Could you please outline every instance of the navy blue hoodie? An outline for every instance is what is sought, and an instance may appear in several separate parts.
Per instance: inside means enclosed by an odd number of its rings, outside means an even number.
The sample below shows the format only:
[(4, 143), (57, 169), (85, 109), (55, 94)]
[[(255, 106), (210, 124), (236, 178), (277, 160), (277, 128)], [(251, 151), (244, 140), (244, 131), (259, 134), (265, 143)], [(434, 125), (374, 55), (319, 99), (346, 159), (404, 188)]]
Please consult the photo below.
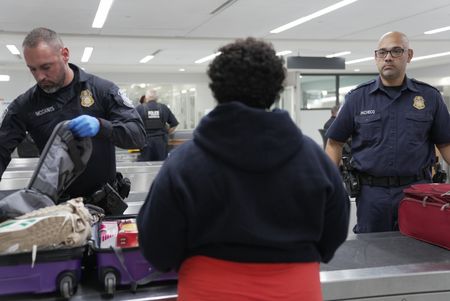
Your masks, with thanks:
[(185, 143), (172, 152), (155, 179), (146, 200), (139, 213), (137, 220), (140, 246), (145, 257), (159, 270), (177, 269), (184, 259), (190, 256), (203, 255), (225, 260), (240, 262), (276, 263), (297, 262), (328, 262), (336, 250), (346, 239), (349, 220), (349, 200), (337, 169), (318, 145), (308, 137), (304, 136), (286, 112), (279, 110), (270, 111), (249, 107), (237, 101), (219, 105), (202, 119), (194, 134), (194, 140)]

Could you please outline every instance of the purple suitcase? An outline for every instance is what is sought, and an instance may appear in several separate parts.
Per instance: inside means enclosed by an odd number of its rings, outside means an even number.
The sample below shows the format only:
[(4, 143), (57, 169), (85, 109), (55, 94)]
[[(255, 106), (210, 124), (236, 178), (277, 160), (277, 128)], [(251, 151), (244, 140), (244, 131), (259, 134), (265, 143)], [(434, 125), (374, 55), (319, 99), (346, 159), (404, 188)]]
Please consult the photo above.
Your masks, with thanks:
[(66, 299), (70, 298), (76, 291), (81, 275), (81, 263), (85, 249), (85, 247), (76, 247), (78, 248), (37, 251), (36, 258), (32, 267), (32, 252), (3, 255), (0, 258), (0, 296), (13, 294), (32, 293), (36, 294), (43, 293), (59, 292)]
[[(152, 282), (171, 280), (177, 280), (177, 275), (175, 272), (161, 273), (155, 270), (147, 260), (142, 255), (138, 247), (124, 248), (108, 247), (110, 248), (101, 248), (97, 246), (93, 248), (96, 255), (99, 282), (100, 281), (103, 285), (105, 292), (109, 295), (113, 295), (115, 291), (116, 286), (131, 286), (131, 290), (135, 291), (138, 285), (143, 285)], [(118, 217), (108, 217), (104, 219), (108, 221), (115, 220), (135, 218), (135, 214)], [(102, 235), (97, 231), (98, 238)]]

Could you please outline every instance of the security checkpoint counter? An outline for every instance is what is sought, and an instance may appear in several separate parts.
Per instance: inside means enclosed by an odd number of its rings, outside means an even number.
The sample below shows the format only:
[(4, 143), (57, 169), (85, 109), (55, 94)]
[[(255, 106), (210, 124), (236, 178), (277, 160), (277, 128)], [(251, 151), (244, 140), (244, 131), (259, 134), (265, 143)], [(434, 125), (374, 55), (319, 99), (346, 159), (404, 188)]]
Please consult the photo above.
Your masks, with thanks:
[[(354, 300), (365, 301), (450, 301), (450, 251), (402, 235), (398, 232), (384, 232), (382, 233), (360, 234), (345, 242), (338, 250), (332, 261), (321, 266), (321, 279), (324, 301)], [(156, 300), (176, 300), (176, 282), (172, 281), (149, 284), (138, 288), (136, 293), (132, 293), (128, 288), (118, 289), (112, 298), (104, 295), (101, 286), (93, 280), (80, 283), (77, 293), (70, 300), (123, 300), (133, 301)], [(54, 295), (32, 295), (34, 300), (61, 300), (58, 296)], [(30, 294), (21, 296), (8, 296), (7, 300), (30, 300)]]

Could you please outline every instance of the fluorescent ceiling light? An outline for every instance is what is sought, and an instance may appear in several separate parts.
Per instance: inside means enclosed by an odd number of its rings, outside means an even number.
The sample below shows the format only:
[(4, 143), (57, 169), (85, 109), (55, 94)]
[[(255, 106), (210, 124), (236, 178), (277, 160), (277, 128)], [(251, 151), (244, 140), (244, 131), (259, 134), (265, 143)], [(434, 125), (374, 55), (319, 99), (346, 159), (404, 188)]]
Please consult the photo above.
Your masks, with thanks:
[(354, 72), (360, 72), (360, 69), (354, 69)]
[(85, 63), (88, 62), (91, 56), (93, 51), (93, 47), (85, 47), (81, 60), (81, 62)]
[(184, 68), (180, 68), (179, 70), (180, 72), (184, 72), (186, 70)]
[(215, 53), (200, 59), (197, 60), (193, 63), (199, 64), (209, 61), (213, 59), (217, 56), (221, 54), (221, 52), (217, 52)]
[(139, 61), (141, 63), (146, 63), (155, 57), (152, 55), (148, 55), (146, 56)]
[(292, 53), (292, 51), (288, 50), (284, 50), (286, 51), (281, 51), (276, 53), (277, 56), (282, 56)]
[(429, 55), (423, 56), (412, 58), (411, 62), (412, 61), (417, 61), (421, 60), (434, 58), (439, 57), (450, 55), (450, 52), (442, 52), (444, 53), (440, 53)]
[(347, 61), (344, 63), (347, 65), (363, 62), (367, 61), (372, 60), (375, 58), (373, 57), (368, 57), (364, 58), (358, 59)]
[(10, 81), (10, 76), (8, 75), (1, 75), (0, 73), (0, 81)]
[(429, 35), (431, 34), (434, 34), (450, 30), (450, 26), (448, 26), (446, 27), (439, 28), (432, 30), (430, 30), (423, 33)]
[(18, 49), (15, 45), (9, 44), (11, 45), (6, 45), (6, 46), (10, 52), (14, 55), (20, 55), (20, 51)]
[(98, 7), (92, 26), (92, 28), (102, 28), (105, 22), (108, 15), (108, 13), (112, 5), (113, 1), (114, 0), (101, 0)]
[(344, 56), (352, 53), (349, 51), (342, 51), (344, 52), (333, 53), (335, 54), (331, 54), (324, 56), (327, 58), (331, 58), (335, 57)]
[(321, 16), (348, 5), (357, 1), (359, 0), (344, 0), (311, 14), (286, 24), (275, 29), (269, 32), (272, 33), (279, 33), (301, 24), (309, 21), (313, 19)]

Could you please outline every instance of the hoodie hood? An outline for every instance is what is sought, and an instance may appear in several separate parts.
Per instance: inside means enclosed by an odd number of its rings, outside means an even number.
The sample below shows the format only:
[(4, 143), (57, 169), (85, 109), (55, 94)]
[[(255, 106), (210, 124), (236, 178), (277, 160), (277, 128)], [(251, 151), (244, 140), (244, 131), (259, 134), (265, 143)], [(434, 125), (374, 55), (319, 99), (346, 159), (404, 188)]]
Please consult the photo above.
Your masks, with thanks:
[(253, 172), (261, 172), (273, 169), (288, 162), (290, 158), (299, 151), (303, 140), (303, 135), (286, 111), (276, 109), (272, 111), (250, 107), (240, 102), (231, 102), (217, 105), (215, 109), (203, 118), (194, 133), (194, 143), (211, 155), (238, 169)]

